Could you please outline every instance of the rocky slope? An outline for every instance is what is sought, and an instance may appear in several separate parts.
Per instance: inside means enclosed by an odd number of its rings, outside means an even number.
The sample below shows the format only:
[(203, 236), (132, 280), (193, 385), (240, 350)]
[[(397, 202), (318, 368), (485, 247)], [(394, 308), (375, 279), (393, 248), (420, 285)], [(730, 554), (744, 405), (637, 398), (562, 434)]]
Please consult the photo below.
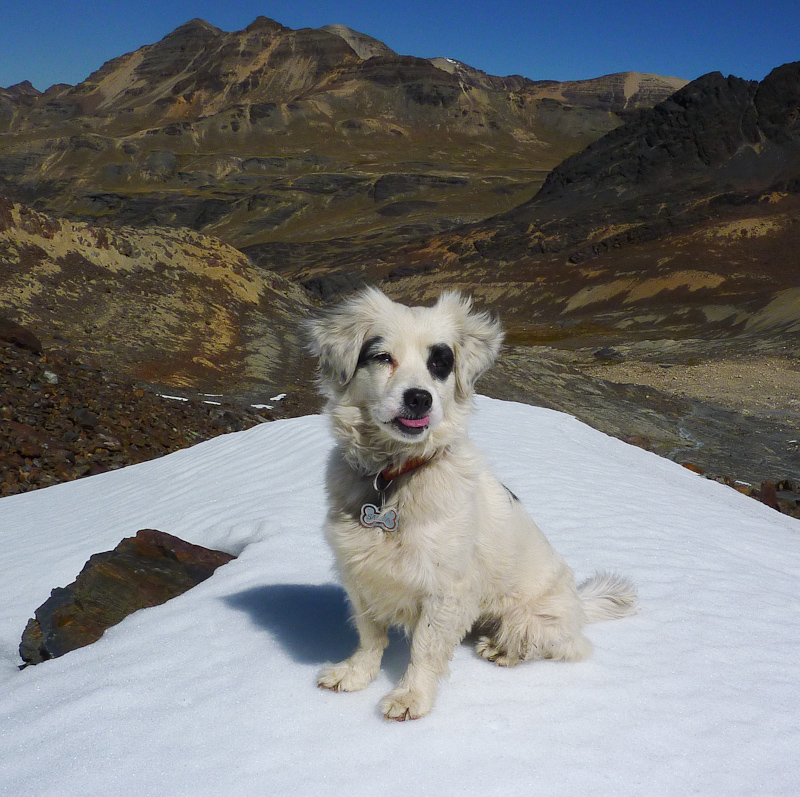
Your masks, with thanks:
[(399, 297), (433, 297), (443, 285), (467, 287), (503, 312), (517, 344), (570, 339), (594, 342), (618, 336), (633, 337), (796, 336), (800, 329), (800, 300), (796, 253), (800, 244), (800, 133), (797, 123), (800, 101), (800, 62), (778, 68), (759, 84), (713, 74), (700, 78), (653, 108), (635, 112), (625, 123), (557, 166), (534, 198), (503, 214), (405, 248), (366, 248), (350, 255), (342, 245), (334, 273), (320, 248), (310, 245), (253, 247), (247, 250), (256, 261), (309, 284), (323, 277), (330, 282), (381, 281)]
[[(319, 411), (311, 360), (303, 351), (296, 324), (310, 309), (305, 293), (292, 283), (257, 271), (237, 252), (215, 240), (184, 230), (103, 229), (61, 220), (6, 202), (0, 205), (0, 257), (3, 261), (0, 313), (29, 324), (28, 330), (12, 322), (0, 323), (0, 407), (0, 492), (10, 494), (149, 459), (215, 435), (277, 417)], [(494, 396), (547, 406), (570, 413), (601, 430), (721, 478), (745, 480), (759, 496), (761, 481), (784, 486), (780, 499), (788, 512), (796, 509), (795, 485), (800, 479), (800, 449), (795, 438), (800, 409), (778, 398), (800, 392), (800, 346), (762, 337), (709, 348), (707, 341), (654, 341), (569, 354), (530, 344), (511, 324), (508, 348), (480, 390)], [(760, 376), (732, 386), (744, 401), (735, 405), (694, 389), (685, 375), (700, 363), (739, 356), (750, 346), (748, 370)], [(662, 389), (615, 383), (634, 381), (638, 359), (668, 375), (668, 381), (643, 380)], [(756, 364), (785, 368), (780, 385)], [(278, 403), (268, 401), (277, 393), (289, 395)], [(738, 374), (747, 373), (740, 360), (733, 366)], [(250, 406), (272, 403), (270, 411)]]
[[(145, 461), (230, 431), (238, 431), (268, 420), (319, 411), (320, 403), (309, 381), (294, 388), (288, 395), (259, 408), (224, 396), (207, 397), (185, 389), (183, 400), (121, 375), (114, 367), (104, 368), (91, 356), (66, 350), (48, 351), (30, 330), (0, 319), (0, 496), (12, 495)], [(580, 371), (579, 357), (567, 363), (550, 351), (541, 350), (533, 359), (525, 348), (507, 347), (497, 367), (481, 382), (480, 391), (501, 398), (527, 402), (567, 412), (608, 433), (682, 463), (696, 471), (726, 483), (786, 513), (800, 516), (800, 451), (795, 430), (780, 411), (753, 412), (756, 384), (739, 393), (745, 407), (742, 413), (685, 395), (673, 396), (659, 390), (609, 382), (596, 373), (590, 377)], [(650, 352), (650, 360), (686, 387), (680, 351), (666, 345)], [(566, 489), (580, 491), (580, 473)], [(800, 380), (800, 357), (795, 367), (795, 381)], [(610, 368), (594, 357), (595, 368)], [(625, 357), (621, 352), (613, 371)], [(283, 375), (291, 382), (291, 371)]]
[(0, 318), (0, 496), (16, 494), (149, 460), (225, 433), (241, 430), (284, 415), (308, 412), (315, 407), (299, 404), (297, 395), (258, 408), (222, 397), (207, 397), (185, 390), (187, 396), (167, 398), (148, 384), (127, 378), (109, 363), (104, 369), (98, 360), (83, 353), (63, 349), (43, 349), (41, 341), (29, 330)]
[(50, 217), (0, 198), (0, 311), (16, 322), (32, 327), (48, 347), (66, 347), (93, 355), (102, 365), (141, 380), (200, 390), (255, 395), (286, 390), (285, 373), (294, 370), (298, 381), (307, 378), (311, 370), (296, 365), (298, 346), (297, 320), (308, 312), (309, 300), (301, 288), (276, 275), (254, 268), (242, 253), (211, 237), (184, 229), (115, 227), (105, 228)]
[(244, 30), (227, 33), (199, 19), (188, 22), (158, 42), (108, 62), (78, 86), (53, 86), (41, 95), (25, 83), (0, 92), (0, 193), (56, 215), (79, 220), (128, 224), (185, 226), (209, 233), (237, 246), (274, 241), (319, 240), (356, 235), (385, 238), (394, 244), (507, 209), (532, 196), (554, 165), (617, 125), (630, 113), (667, 97), (686, 81), (629, 73), (570, 83), (494, 77), (452, 60), (400, 56), (375, 39), (342, 26), (294, 31), (262, 16)]
[[(680, 375), (693, 366), (746, 354), (755, 369), (775, 362), (796, 380), (800, 358), (800, 303), (796, 253), (800, 247), (799, 64), (784, 65), (759, 84), (708, 74), (660, 103), (677, 86), (655, 77), (629, 74), (570, 84), (493, 77), (446, 59), (426, 60), (397, 55), (375, 40), (340, 27), (295, 32), (262, 18), (234, 35), (195, 20), (158, 43), (110, 62), (78, 87), (56, 86), (41, 95), (25, 83), (0, 92), (0, 178), (3, 190), (71, 215), (69, 221), (8, 201), (0, 202), (0, 312), (35, 329), (51, 352), (67, 347), (123, 378), (257, 400), (286, 390), (304, 412), (313, 407), (311, 363), (302, 353), (296, 325), (316, 297), (331, 298), (367, 281), (413, 303), (429, 301), (444, 287), (463, 288), (500, 313), (508, 330), (508, 349), (484, 388), (489, 394), (563, 409), (605, 431), (715, 475), (795, 487), (800, 474), (796, 436), (800, 415), (795, 405), (777, 406), (767, 394), (735, 408), (702, 395), (655, 389), (652, 367)], [(14, 404), (59, 411), (41, 364), (11, 365)], [(29, 431), (59, 421), (30, 412), (14, 421), (17, 458), (20, 445), (43, 445)], [(105, 446), (93, 441), (91, 450), (70, 452), (81, 469)], [(122, 419), (107, 433), (125, 448)], [(186, 228), (219, 232), (227, 242)], [(173, 430), (195, 422), (176, 418)], [(82, 431), (52, 428), (83, 439)], [(110, 221), (109, 228), (77, 218)]]

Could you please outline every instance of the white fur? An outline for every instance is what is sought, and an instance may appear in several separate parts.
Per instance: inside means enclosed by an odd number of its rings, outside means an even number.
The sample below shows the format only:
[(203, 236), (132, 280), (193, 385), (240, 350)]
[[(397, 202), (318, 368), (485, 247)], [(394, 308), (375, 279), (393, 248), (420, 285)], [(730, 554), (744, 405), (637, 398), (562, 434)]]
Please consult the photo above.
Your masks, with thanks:
[[(326, 471), (329, 506), (327, 532), (350, 603), (360, 643), (349, 659), (323, 668), (317, 679), (321, 687), (348, 692), (366, 687), (378, 673), (390, 626), (402, 626), (411, 637), (411, 661), (399, 684), (379, 704), (385, 717), (399, 720), (419, 718), (432, 710), (438, 679), (445, 674), (455, 647), (471, 629), (481, 629), (476, 652), (503, 667), (538, 658), (577, 660), (589, 655), (593, 646), (581, 631), (586, 622), (624, 616), (635, 611), (635, 587), (618, 576), (599, 574), (576, 588), (572, 571), (545, 538), (519, 501), (491, 474), (466, 434), (466, 421), (471, 408), (474, 382), (495, 360), (503, 337), (499, 323), (488, 314), (473, 312), (470, 301), (453, 292), (444, 293), (432, 308), (408, 307), (393, 302), (377, 289), (369, 289), (307, 324), (313, 353), (320, 359), (321, 384), (337, 444)], [(385, 506), (399, 512), (399, 528), (390, 532), (360, 525), (360, 506), (379, 501), (372, 483), (376, 474), (386, 467), (398, 467), (412, 457), (425, 458), (426, 464), (395, 479), (387, 491)], [(410, 389), (427, 391), (432, 397), (426, 428), (408, 431), (396, 417), (404, 413), (404, 395)], [(427, 368), (431, 347), (445, 344), (454, 352), (454, 370), (444, 378), (438, 378)], [(379, 356), (357, 366), (362, 344), (380, 337)]]

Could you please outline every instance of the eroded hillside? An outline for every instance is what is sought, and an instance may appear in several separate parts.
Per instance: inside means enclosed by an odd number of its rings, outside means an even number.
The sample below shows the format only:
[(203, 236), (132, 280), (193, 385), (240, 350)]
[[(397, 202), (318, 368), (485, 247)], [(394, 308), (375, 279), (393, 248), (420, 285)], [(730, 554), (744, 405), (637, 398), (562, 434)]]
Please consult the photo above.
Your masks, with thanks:
[(569, 83), (492, 76), (455, 61), (398, 55), (379, 41), (341, 26), (294, 31), (262, 16), (242, 31), (227, 33), (201, 20), (191, 21), (159, 41), (108, 62), (78, 86), (54, 86), (42, 94), (24, 83), (0, 92), (0, 193), (52, 214), (86, 222), (189, 227), (240, 246), (277, 241), (317, 241), (356, 235), (384, 239), (394, 244), (507, 210), (532, 197), (554, 165), (616, 126), (635, 109), (653, 105), (686, 83), (679, 79), (628, 73)]
[[(184, 229), (118, 227), (111, 229), (55, 218), (0, 199), (0, 313), (34, 329), (49, 348), (68, 348), (90, 353), (106, 366), (146, 381), (209, 390), (243, 391), (272, 384), (282, 387), (299, 350), (297, 322), (310, 306), (304, 290), (278, 276), (254, 268), (243, 254), (216, 239)], [(309, 379), (310, 369), (297, 366), (297, 380)]]

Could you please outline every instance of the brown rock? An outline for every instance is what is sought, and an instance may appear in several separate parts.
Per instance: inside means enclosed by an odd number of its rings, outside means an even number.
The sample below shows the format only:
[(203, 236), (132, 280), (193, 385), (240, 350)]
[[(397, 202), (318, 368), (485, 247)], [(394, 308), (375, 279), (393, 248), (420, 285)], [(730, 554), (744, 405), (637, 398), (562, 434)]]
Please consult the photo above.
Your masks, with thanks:
[(758, 495), (759, 500), (763, 503), (772, 508), (780, 511), (780, 509), (777, 498), (776, 486), (773, 482), (767, 481), (763, 481)]
[(647, 437), (640, 435), (631, 435), (623, 438), (624, 442), (649, 451), (652, 451), (652, 442)]
[(67, 587), (53, 589), (50, 598), (38, 608), (24, 631), (19, 653), (26, 664), (36, 664), (92, 643), (101, 637), (106, 628), (113, 626), (138, 609), (159, 605), (181, 594), (211, 576), (216, 568), (236, 557), (229, 554), (195, 545), (158, 530), (147, 529), (138, 531), (135, 537), (123, 539), (114, 550), (92, 556), (75, 581)]
[(38, 337), (30, 330), (13, 321), (4, 318), (0, 318), (0, 341), (11, 343), (30, 350), (37, 354), (41, 354), (43, 350), (42, 344)]
[(44, 450), (41, 445), (29, 440), (24, 440), (19, 443), (18, 450), (23, 457), (30, 458), (36, 458), (42, 456)]
[(84, 408), (78, 408), (73, 413), (73, 419), (85, 429), (95, 429), (99, 424), (99, 419), (96, 414)]

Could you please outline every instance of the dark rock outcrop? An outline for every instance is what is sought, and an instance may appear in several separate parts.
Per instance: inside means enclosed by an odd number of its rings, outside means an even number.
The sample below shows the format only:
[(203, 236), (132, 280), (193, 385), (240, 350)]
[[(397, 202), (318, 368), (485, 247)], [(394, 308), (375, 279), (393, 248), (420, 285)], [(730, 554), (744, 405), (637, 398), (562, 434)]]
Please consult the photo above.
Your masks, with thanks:
[[(566, 160), (553, 170), (529, 208), (557, 199), (603, 201), (679, 184), (702, 182), (714, 190), (763, 190), (778, 182), (795, 180), (800, 168), (800, 61), (776, 68), (760, 83), (715, 73), (697, 79), (651, 109), (639, 110), (621, 126)], [(521, 207), (514, 214), (521, 215), (525, 212)]]
[(75, 581), (67, 587), (53, 589), (50, 598), (38, 608), (24, 631), (20, 648), (20, 656), (26, 664), (37, 664), (97, 641), (106, 630), (137, 610), (162, 604), (209, 578), (217, 568), (235, 558), (229, 554), (189, 543), (158, 530), (145, 529), (137, 532), (135, 537), (123, 539), (114, 550), (92, 556)]

